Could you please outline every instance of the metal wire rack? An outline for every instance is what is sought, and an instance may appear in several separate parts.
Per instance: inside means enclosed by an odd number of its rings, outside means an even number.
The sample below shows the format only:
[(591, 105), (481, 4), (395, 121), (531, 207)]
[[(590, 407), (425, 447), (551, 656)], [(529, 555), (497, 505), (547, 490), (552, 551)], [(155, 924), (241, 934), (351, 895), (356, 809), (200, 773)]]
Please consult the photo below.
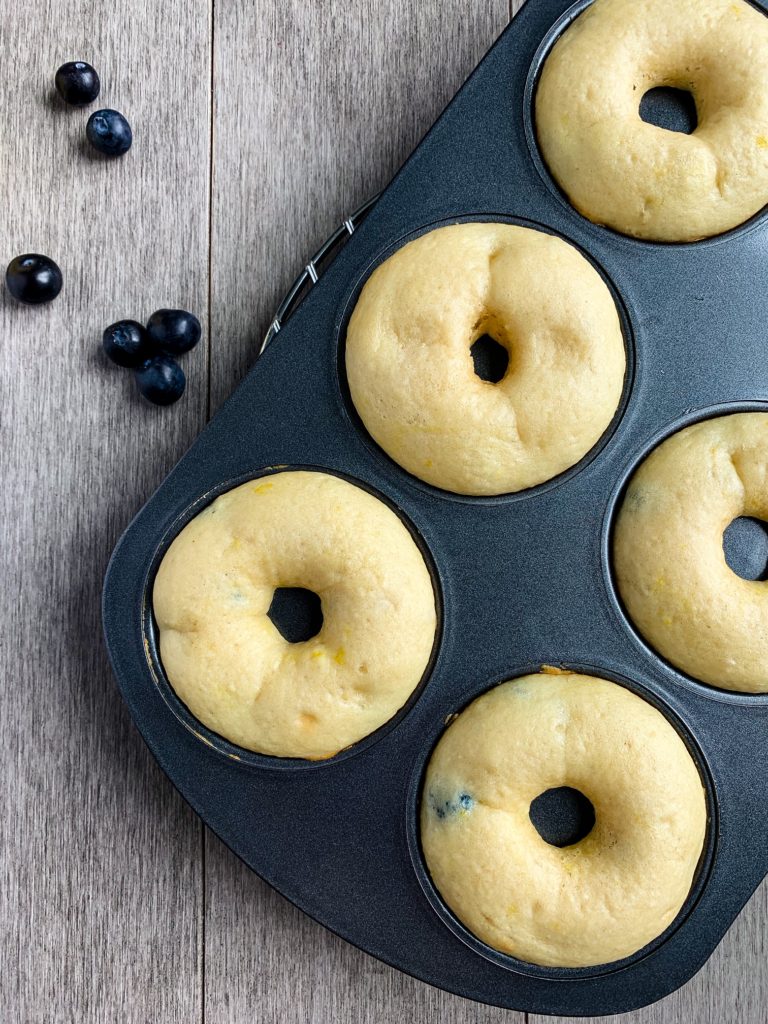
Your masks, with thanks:
[(309, 291), (319, 279), (322, 272), (321, 265), (329, 256), (337, 251), (348, 239), (373, 207), (381, 193), (377, 193), (355, 210), (329, 237), (310, 259), (296, 278), (280, 304), (263, 339), (258, 354), (262, 354)]

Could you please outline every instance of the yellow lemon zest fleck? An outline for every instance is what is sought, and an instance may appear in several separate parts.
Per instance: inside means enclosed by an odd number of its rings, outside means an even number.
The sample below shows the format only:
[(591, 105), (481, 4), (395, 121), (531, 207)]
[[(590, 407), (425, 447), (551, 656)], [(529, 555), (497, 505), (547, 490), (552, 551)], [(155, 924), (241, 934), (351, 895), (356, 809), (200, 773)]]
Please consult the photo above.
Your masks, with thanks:
[(254, 493), (258, 494), (263, 493), (273, 488), (273, 483), (269, 482), (265, 482), (257, 485), (253, 488)]
[(763, 148), (763, 149), (768, 148), (768, 138), (763, 135), (758, 135), (756, 140), (758, 147)]
[(343, 648), (339, 648), (336, 652), (333, 659), (337, 664), (342, 665), (344, 664), (345, 657), (345, 653)]

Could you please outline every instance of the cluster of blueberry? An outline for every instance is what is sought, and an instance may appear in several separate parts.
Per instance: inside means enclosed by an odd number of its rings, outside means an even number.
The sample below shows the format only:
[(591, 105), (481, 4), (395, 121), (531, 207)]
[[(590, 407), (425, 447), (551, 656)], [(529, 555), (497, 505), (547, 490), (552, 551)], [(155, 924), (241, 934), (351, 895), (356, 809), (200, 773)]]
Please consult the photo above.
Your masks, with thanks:
[[(145, 327), (133, 320), (121, 320), (109, 326), (103, 333), (102, 344), (107, 355), (117, 366), (133, 368), (139, 392), (149, 401), (159, 405), (171, 405), (183, 395), (186, 384), (185, 374), (174, 357), (189, 351), (200, 341), (201, 325), (194, 315), (184, 310), (161, 309), (153, 313)], [(42, 254), (29, 253), (14, 257), (6, 269), (6, 285), (11, 295), (21, 303), (37, 305), (57, 298), (63, 284), (62, 272), (54, 260)], [(105, 109), (91, 114), (86, 127), (87, 138), (94, 148), (105, 155), (119, 156), (127, 152), (132, 143), (132, 132), (128, 121), (117, 111)], [(95, 69), (87, 62), (75, 61), (60, 66), (55, 77), (56, 90), (66, 103), (82, 107), (96, 99), (100, 90), (100, 79)]]
[[(100, 109), (91, 115), (86, 126), (86, 135), (89, 142), (98, 152), (108, 156), (121, 156), (130, 149), (132, 142), (132, 130), (129, 123), (120, 112), (110, 109)], [(58, 93), (65, 102), (74, 106), (84, 106), (94, 101), (100, 92), (100, 81), (97, 71), (89, 64), (80, 60), (64, 63), (57, 71), (55, 77), (55, 86)]]
[[(14, 258), (8, 266), (6, 273), (6, 284), (11, 295), (24, 304), (38, 304), (50, 301), (57, 297), (62, 288), (63, 278), (59, 266), (48, 256), (28, 252)], [(119, 156), (127, 152), (132, 143), (132, 129), (122, 113), (109, 109), (102, 109), (92, 114), (86, 125), (86, 135), (90, 143), (97, 151), (110, 156)], [(81, 61), (71, 61), (60, 66), (55, 75), (55, 88), (65, 103), (75, 106), (84, 106), (94, 101), (100, 92), (100, 77), (91, 64)]]
[(103, 334), (102, 342), (105, 353), (116, 365), (133, 369), (139, 392), (149, 401), (159, 405), (170, 405), (181, 397), (185, 389), (186, 380), (184, 372), (174, 357), (190, 351), (201, 339), (201, 326), (199, 320), (192, 314), (183, 310), (161, 309), (152, 314), (145, 327), (133, 320), (121, 320), (107, 327)]

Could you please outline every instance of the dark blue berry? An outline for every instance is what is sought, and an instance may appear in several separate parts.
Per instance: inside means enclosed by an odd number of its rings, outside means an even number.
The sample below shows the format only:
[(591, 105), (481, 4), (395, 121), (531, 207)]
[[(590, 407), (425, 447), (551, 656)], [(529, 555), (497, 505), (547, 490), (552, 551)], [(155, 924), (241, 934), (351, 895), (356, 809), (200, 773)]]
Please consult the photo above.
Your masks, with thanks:
[(160, 355), (147, 360), (135, 371), (135, 375), (139, 391), (150, 402), (160, 405), (169, 405), (177, 401), (184, 393), (186, 380), (183, 370), (174, 359), (166, 355)]
[(199, 320), (192, 314), (186, 311), (177, 309), (159, 309), (150, 316), (147, 325), (147, 331), (152, 344), (163, 351), (176, 355), (180, 355), (192, 349), (199, 341), (201, 337), (201, 326)]
[(96, 71), (90, 64), (80, 61), (73, 61), (63, 64), (57, 71), (55, 77), (55, 87), (61, 97), (66, 103), (76, 106), (81, 106), (91, 103), (98, 96), (100, 89), (100, 80)]
[(132, 142), (132, 131), (130, 125), (123, 115), (112, 109), (102, 109), (93, 113), (88, 120), (86, 127), (86, 133), (88, 140), (97, 151), (109, 156), (121, 156), (130, 149)]
[(136, 368), (150, 357), (150, 349), (146, 332), (141, 324), (132, 320), (121, 320), (110, 325), (104, 330), (102, 338), (103, 349), (110, 360), (122, 367)]
[(20, 302), (28, 304), (38, 304), (50, 301), (57, 297), (61, 290), (63, 282), (61, 270), (53, 260), (46, 256), (38, 254), (26, 254), (15, 257), (9, 264), (6, 271), (6, 285), (12, 296)]

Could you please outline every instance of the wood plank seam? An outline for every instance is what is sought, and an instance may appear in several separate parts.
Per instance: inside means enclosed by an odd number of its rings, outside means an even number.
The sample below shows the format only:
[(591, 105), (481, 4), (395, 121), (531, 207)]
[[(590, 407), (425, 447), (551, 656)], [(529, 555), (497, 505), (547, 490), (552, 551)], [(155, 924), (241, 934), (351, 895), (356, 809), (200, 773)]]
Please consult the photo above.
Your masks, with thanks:
[[(213, 237), (214, 215), (215, 160), (216, 43), (215, 37), (216, 21), (216, 0), (210, 0), (209, 56), (210, 72), (209, 113), (208, 250), (207, 314), (208, 331), (206, 359), (206, 397), (205, 418), (207, 424), (211, 418), (211, 386), (213, 331)], [(200, 1024), (205, 1024), (206, 1010), (206, 971), (207, 943), (206, 938), (207, 902), (206, 825), (201, 819), (199, 824), (200, 846), (200, 868), (201, 890), (199, 903), (200, 907), (199, 981), (200, 987)]]

